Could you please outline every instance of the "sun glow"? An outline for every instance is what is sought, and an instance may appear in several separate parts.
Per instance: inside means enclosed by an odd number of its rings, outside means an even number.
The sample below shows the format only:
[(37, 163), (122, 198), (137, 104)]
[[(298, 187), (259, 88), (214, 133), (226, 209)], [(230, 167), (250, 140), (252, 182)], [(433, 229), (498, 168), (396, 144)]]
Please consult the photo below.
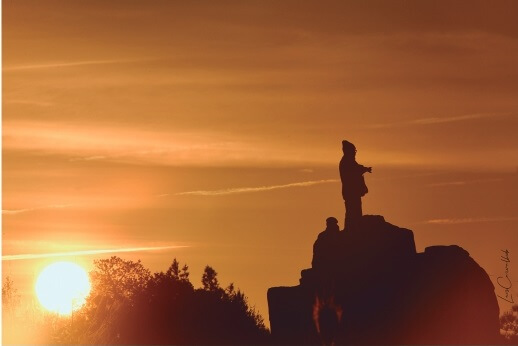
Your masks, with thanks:
[(71, 314), (73, 310), (79, 309), (85, 302), (86, 298), (90, 292), (91, 287), (88, 275), (84, 269), (75, 263), (69, 262), (56, 262), (47, 266), (39, 275), (35, 286), (36, 294), (43, 307), (50, 311), (63, 315)]

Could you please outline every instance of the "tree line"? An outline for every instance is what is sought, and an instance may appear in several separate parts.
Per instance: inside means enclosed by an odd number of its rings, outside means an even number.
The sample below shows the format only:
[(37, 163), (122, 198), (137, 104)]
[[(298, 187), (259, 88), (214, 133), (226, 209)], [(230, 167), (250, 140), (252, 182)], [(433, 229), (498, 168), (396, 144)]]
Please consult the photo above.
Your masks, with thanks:
[[(130, 261), (114, 256), (110, 258), (94, 261), (94, 270), (90, 273), (92, 288), (84, 306), (69, 317), (64, 318), (49, 314), (40, 322), (43, 332), (37, 342), (57, 344), (263, 344), (269, 341), (269, 332), (265, 326), (262, 318), (249, 303), (244, 293), (237, 289), (231, 284), (225, 288), (220, 287), (216, 272), (211, 266), (206, 266), (202, 276), (202, 287), (195, 289), (190, 281), (188, 265), (182, 265), (175, 259), (165, 272), (152, 273), (139, 261)], [(3, 298), (13, 300), (13, 285), (9, 280), (9, 289), (5, 293), (3, 288)], [(4, 331), (12, 327), (8, 323), (15, 323), (16, 318), (11, 319), (4, 315)], [(6, 301), (5, 310), (11, 303)]]
[[(165, 272), (152, 273), (139, 261), (130, 261), (114, 256), (110, 258), (94, 261), (94, 269), (90, 274), (92, 289), (83, 307), (68, 317), (61, 317), (52, 313), (36, 313), (34, 309), (25, 309), (21, 313), (16, 309), (20, 304), (20, 297), (12, 280), (8, 277), (3, 281), (2, 290), (3, 342), (7, 344), (205, 344), (267, 344), (271, 342), (269, 333), (262, 318), (249, 303), (244, 293), (237, 289), (231, 284), (225, 288), (221, 287), (215, 270), (211, 266), (206, 266), (201, 279), (202, 287), (196, 289), (190, 281), (189, 266), (180, 264), (175, 258)], [(504, 343), (518, 344), (518, 305), (514, 305), (500, 316), (500, 327)]]

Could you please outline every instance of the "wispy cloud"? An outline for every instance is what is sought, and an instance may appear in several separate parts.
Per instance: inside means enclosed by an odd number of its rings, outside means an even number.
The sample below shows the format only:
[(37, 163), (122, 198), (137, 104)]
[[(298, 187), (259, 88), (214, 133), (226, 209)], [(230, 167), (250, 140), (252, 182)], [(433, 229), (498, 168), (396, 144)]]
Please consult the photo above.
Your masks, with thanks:
[(470, 184), (485, 183), (503, 181), (503, 179), (501, 178), (491, 178), (487, 179), (482, 179), (466, 181), (454, 181), (437, 183), (433, 183), (428, 185), (428, 186), (433, 187), (454, 186), (461, 186)]
[(340, 181), (336, 179), (329, 179), (327, 180), (308, 181), (302, 182), (279, 185), (262, 186), (256, 187), (251, 187), (233, 188), (217, 190), (206, 190), (192, 191), (176, 193), (176, 196), (186, 195), (209, 196), (215, 196), (235, 194), (245, 193), (260, 192), (282, 189), (297, 187), (307, 187), (320, 184), (331, 183), (335, 183)]
[(24, 260), (35, 259), (58, 257), (74, 256), (89, 255), (94, 255), (112, 253), (140, 252), (145, 251), (155, 251), (173, 249), (189, 247), (187, 246), (170, 245), (172, 246), (139, 247), (109, 249), (87, 250), (78, 251), (60, 252), (51, 253), (33, 254), (29, 254), (7, 255), (2, 256), (2, 261)]
[(54, 105), (54, 103), (50, 102), (39, 101), (31, 100), (20, 100), (16, 99), (14, 100), (4, 99), (4, 105), (12, 104), (13, 105), (26, 105), (44, 107), (49, 107)]
[(499, 217), (495, 218), (453, 218), (437, 219), (433, 219), (422, 222), (428, 224), (448, 225), (463, 224), (474, 223), (497, 222), (511, 221), (518, 220), (518, 217)]
[(131, 59), (114, 59), (112, 60), (91, 60), (68, 62), (61, 62), (42, 64), (23, 65), (11, 66), (4, 67), (2, 70), (6, 72), (13, 71), (36, 70), (39, 69), (60, 68), (81, 66), (94, 65), (113, 64), (133, 62), (143, 61), (145, 59), (137, 59), (139, 60)]
[(3, 150), (22, 151), (35, 151), (45, 155), (66, 155), (71, 162), (80, 161), (107, 160), (139, 164), (144, 163), (151, 163), (163, 165), (192, 165), (253, 164), (264, 162), (282, 162), (297, 161), (290, 152), (286, 152), (273, 156), (269, 147), (259, 147), (245, 138), (236, 138), (232, 135), (205, 130), (176, 132), (163, 130), (145, 130), (140, 128), (91, 125), (73, 125), (59, 122), (19, 121), (14, 120), (3, 123)]
[(392, 123), (374, 124), (368, 127), (373, 128), (387, 128), (396, 127), (417, 125), (419, 126), (439, 124), (457, 122), (473, 120), (477, 119), (499, 117), (512, 115), (514, 113), (506, 112), (494, 112), (492, 113), (477, 113), (457, 116), (443, 117), (437, 117), (421, 118), (408, 121)]
[(79, 157), (69, 159), (70, 162), (83, 161), (89, 161), (102, 160), (107, 159), (107, 156), (101, 155), (91, 155), (93, 156)]
[(472, 114), (457, 116), (449, 117), (434, 117), (417, 119), (412, 121), (407, 122), (407, 124), (427, 125), (431, 124), (435, 124), (455, 122), (470, 120), (484, 118), (499, 116), (505, 115), (510, 113), (478, 113)]
[(22, 213), (30, 212), (39, 210), (48, 209), (58, 209), (70, 207), (72, 205), (66, 204), (57, 204), (55, 205), (51, 205), (35, 207), (31, 208), (17, 209), (2, 209), (2, 214), (5, 215), (14, 215)]

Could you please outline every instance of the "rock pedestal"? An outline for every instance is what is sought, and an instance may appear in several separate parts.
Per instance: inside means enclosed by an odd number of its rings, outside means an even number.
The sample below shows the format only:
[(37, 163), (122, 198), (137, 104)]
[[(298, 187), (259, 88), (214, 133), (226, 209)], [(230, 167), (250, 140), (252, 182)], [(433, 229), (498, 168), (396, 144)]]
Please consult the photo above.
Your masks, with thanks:
[(336, 256), (336, 263), (317, 268), (306, 269), (301, 272), (300, 285), (293, 287), (273, 287), (268, 290), (269, 313), (272, 335), (277, 343), (300, 344), (405, 344), (487, 344), (499, 342), (499, 310), (493, 284), (484, 270), (470, 257), (468, 252), (456, 245), (427, 247), (423, 253), (416, 253), (413, 231), (388, 224), (382, 216), (367, 215), (362, 217), (360, 229), (341, 233)]

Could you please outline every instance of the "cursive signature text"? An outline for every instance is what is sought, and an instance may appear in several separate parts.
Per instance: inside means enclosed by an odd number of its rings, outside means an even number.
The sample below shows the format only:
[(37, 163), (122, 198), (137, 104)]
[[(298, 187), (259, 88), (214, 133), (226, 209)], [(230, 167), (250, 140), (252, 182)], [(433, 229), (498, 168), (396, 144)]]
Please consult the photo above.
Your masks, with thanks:
[(505, 263), (505, 275), (497, 277), (497, 282), (500, 287), (504, 289), (505, 294), (504, 296), (496, 295), (500, 298), (510, 303), (514, 303), (514, 302), (511, 290), (512, 286), (512, 282), (510, 278), (509, 273), (510, 262), (509, 250), (501, 250), (502, 254), (500, 260)]

